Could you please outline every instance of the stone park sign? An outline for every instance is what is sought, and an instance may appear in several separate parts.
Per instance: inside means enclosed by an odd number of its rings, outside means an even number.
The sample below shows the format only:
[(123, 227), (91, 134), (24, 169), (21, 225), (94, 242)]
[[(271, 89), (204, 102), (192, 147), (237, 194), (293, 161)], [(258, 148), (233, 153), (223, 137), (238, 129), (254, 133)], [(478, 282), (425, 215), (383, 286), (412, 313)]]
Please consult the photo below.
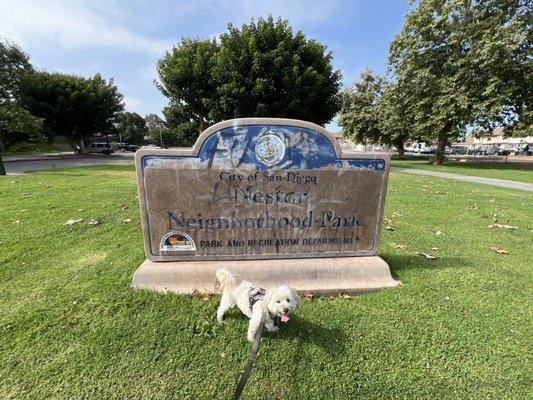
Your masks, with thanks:
[[(146, 255), (148, 259), (134, 275), (133, 286), (182, 292), (212, 289), (215, 269), (224, 265), (250, 279), (266, 285), (279, 281), (303, 290), (344, 291), (371, 290), (397, 284), (391, 277), (386, 263), (376, 256), (389, 170), (389, 156), (384, 154), (347, 153), (342, 151), (335, 137), (317, 125), (297, 120), (255, 118), (226, 121), (215, 125), (203, 132), (192, 149), (168, 150), (139, 150), (135, 157)], [(333, 282), (340, 279), (338, 287)]]

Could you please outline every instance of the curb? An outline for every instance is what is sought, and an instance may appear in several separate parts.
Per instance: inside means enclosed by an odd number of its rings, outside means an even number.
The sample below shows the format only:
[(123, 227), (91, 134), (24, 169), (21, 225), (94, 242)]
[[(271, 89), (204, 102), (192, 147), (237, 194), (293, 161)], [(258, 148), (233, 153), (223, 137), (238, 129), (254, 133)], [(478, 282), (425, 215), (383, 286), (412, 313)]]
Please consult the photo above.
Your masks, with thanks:
[(73, 159), (90, 158), (90, 155), (73, 155), (61, 156), (57, 156), (49, 155), (51, 156), (37, 157), (21, 158), (9, 159), (10, 156), (3, 156), (3, 163), (16, 162), (39, 161), (59, 160), (68, 159)]

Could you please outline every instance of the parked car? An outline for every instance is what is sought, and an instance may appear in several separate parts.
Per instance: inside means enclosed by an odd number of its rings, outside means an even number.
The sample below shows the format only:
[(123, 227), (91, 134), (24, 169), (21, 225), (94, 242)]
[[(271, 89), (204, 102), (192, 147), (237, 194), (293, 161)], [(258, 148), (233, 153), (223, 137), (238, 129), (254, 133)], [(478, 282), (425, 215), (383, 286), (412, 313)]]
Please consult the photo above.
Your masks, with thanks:
[(113, 148), (112, 148), (111, 144), (103, 142), (94, 142), (96, 143), (91, 143), (89, 146), (88, 152), (91, 153), (110, 154), (114, 152)]
[(473, 150), (473, 154), (478, 155), (488, 155), (497, 154), (497, 149), (495, 145), (477, 145)]
[(533, 154), (533, 146), (529, 144), (524, 144), (526, 145), (519, 146), (519, 148), (515, 151), (515, 155), (528, 156)]
[(445, 151), (447, 155), (448, 154), (452, 154), (456, 155), (461, 154), (468, 154), (468, 147), (465, 145), (453, 145), (451, 146), (447, 146)]
[(122, 151), (127, 151), (134, 152), (138, 150), (138, 146), (132, 144), (126, 143), (122, 143), (120, 147)]
[(434, 154), (435, 152), (435, 147), (425, 144), (427, 143), (421, 142), (422, 143), (415, 142), (406, 147), (405, 151), (409, 152), (425, 154)]
[(162, 147), (152, 144), (148, 144), (150, 145), (144, 145), (140, 147), (143, 149), (162, 149)]
[(495, 151), (495, 154), (503, 156), (507, 156), (510, 155), (511, 151), (508, 149), (501, 147), (497, 147)]

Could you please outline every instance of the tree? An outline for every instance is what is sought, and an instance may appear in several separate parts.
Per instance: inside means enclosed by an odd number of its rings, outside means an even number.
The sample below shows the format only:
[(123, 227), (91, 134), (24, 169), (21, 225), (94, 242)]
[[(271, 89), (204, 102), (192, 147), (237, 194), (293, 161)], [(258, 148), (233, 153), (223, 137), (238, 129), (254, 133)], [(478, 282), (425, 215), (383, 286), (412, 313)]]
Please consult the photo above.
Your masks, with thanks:
[(203, 130), (206, 125), (214, 121), (212, 112), (217, 101), (217, 87), (215, 83), (213, 71), (217, 61), (216, 57), (218, 50), (218, 46), (215, 40), (183, 39), (179, 45), (175, 46), (158, 62), (157, 67), (161, 82), (158, 86), (162, 93), (170, 99), (172, 103), (179, 104), (183, 112), (198, 123), (199, 133)]
[(5, 175), (5, 170), (2, 158), (2, 154), (5, 150), (5, 146), (13, 142), (18, 138), (22, 139), (35, 138), (41, 139), (42, 121), (23, 108), (18, 104), (21, 82), (25, 75), (32, 73), (33, 69), (29, 61), (28, 55), (21, 50), (18, 46), (5, 40), (0, 40), (0, 175)]
[[(191, 115), (186, 113), (182, 104), (171, 102), (168, 106), (163, 109), (163, 114), (165, 118), (166, 125), (170, 127), (176, 127), (183, 123), (192, 121), (195, 119)], [(201, 131), (198, 132), (201, 133)]]
[(486, 0), (471, 3), (471, 12), (467, 15), (468, 24), (464, 27), (466, 36), (471, 41), (466, 57), (466, 63), (476, 68), (467, 76), (471, 95), (475, 102), (473, 113), (474, 124), (486, 129), (492, 129), (496, 126), (503, 126), (505, 135), (520, 136), (532, 135), (533, 129), (533, 60), (531, 56), (533, 47), (532, 11), (533, 7), (530, 1), (522, 0)]
[[(16, 142), (25, 141), (39, 142), (43, 140), (42, 133), (43, 122), (42, 119), (36, 117), (23, 108), (12, 102), (0, 106), (0, 151), (4, 151), (6, 147)], [(2, 133), (5, 134), (5, 138), (2, 137)]]
[(144, 136), (148, 134), (148, 130), (146, 121), (139, 114), (130, 112), (120, 112), (117, 117), (117, 123), (116, 128), (121, 138), (121, 142), (123, 141), (125, 142), (139, 145), (143, 143), (144, 139)]
[(280, 19), (276, 21), (270, 16), (266, 19), (261, 18), (244, 25), (239, 29), (230, 24), (227, 32), (221, 35), (215, 81), (219, 83), (218, 89), (219, 99), (215, 116), (219, 119), (225, 119), (245, 117), (281, 117), (301, 119), (323, 125), (332, 119), (339, 109), (340, 103), (338, 94), (341, 76), (340, 71), (333, 69), (331, 52), (327, 52), (325, 46), (313, 39), (307, 39), (300, 30), (294, 34), (288, 22)]
[(363, 143), (379, 143), (382, 139), (382, 132), (379, 125), (379, 115), (376, 111), (376, 107), (383, 91), (384, 80), (367, 69), (361, 73), (359, 80), (354, 84), (352, 88), (344, 91), (341, 95), (341, 109), (339, 119), (339, 124), (342, 128), (344, 133), (355, 141)]
[(117, 113), (123, 110), (122, 97), (112, 79), (108, 82), (98, 74), (91, 78), (87, 78), (59, 73), (36, 72), (27, 76), (22, 80), (21, 89), (21, 104), (34, 115), (44, 119), (44, 126), (47, 133), (53, 135), (64, 135), (77, 142), (83, 152), (88, 141), (93, 134), (112, 130), (116, 121)]
[(178, 146), (189, 147), (194, 145), (198, 136), (197, 131), (198, 133), (198, 126), (196, 122), (183, 122), (174, 129), (176, 138), (174, 146)]
[(404, 158), (404, 142), (409, 138), (411, 129), (409, 120), (406, 114), (406, 100), (402, 94), (401, 89), (396, 82), (391, 82), (367, 69), (361, 73), (359, 80), (351, 88), (341, 93), (342, 104), (339, 119), (339, 123), (345, 133), (357, 142), (386, 144), (397, 148), (400, 157)]
[(10, 101), (15, 101), (18, 97), (21, 81), (25, 74), (33, 72), (33, 68), (30, 63), (29, 56), (25, 53), (16, 45), (6, 40), (0, 39), (0, 104), (4, 104)]
[[(16, 140), (17, 136), (23, 140), (31, 137), (40, 139), (42, 130), (42, 120), (34, 116), (24, 109), (13, 102), (0, 105), (0, 175), (5, 175), (6, 173), (2, 158), (2, 154), (5, 150), (5, 145), (10, 144)], [(3, 136), (5, 133), (10, 140), (10, 141), (4, 144)]]
[(407, 111), (408, 107), (407, 98), (403, 95), (402, 88), (395, 82), (387, 82), (384, 86), (382, 94), (377, 103), (374, 111), (378, 116), (378, 126), (381, 133), (380, 142), (391, 145), (396, 146), (400, 158), (404, 158), (405, 149), (404, 148), (405, 143), (412, 135), (412, 122)]
[(230, 24), (227, 32), (220, 35), (220, 42), (213, 40), (184, 39), (158, 62), (158, 70), (161, 82), (158, 87), (170, 100), (172, 109), (185, 119), (181, 122), (195, 122), (198, 126), (198, 132), (204, 131), (206, 125), (225, 119), (248, 117), (282, 117), (304, 119), (324, 126), (339, 110), (340, 102), (338, 94), (341, 76), (340, 72), (333, 69), (331, 62), (332, 56), (325, 46), (314, 40), (306, 38), (302, 31), (294, 34), (288, 22), (270, 17), (236, 28)]
[(164, 108), (163, 113), (165, 117), (167, 126), (173, 131), (173, 139), (169, 142), (173, 143), (172, 146), (192, 146), (202, 131), (199, 126), (199, 123), (187, 116), (180, 105), (171, 103), (169, 106)]
[(401, 32), (391, 43), (389, 61), (408, 104), (407, 111), (413, 123), (412, 127), (414, 135), (438, 142), (435, 163), (442, 165), (446, 143), (465, 131), (468, 125), (479, 125), (489, 127), (499, 124), (511, 129), (531, 126), (531, 108), (533, 71), (531, 57), (527, 54), (531, 49), (531, 34), (527, 2), (518, 0), (488, 0), (482, 1), (460, 0), (420, 0), (408, 14)]
[(157, 144), (163, 147), (166, 145), (169, 146), (173, 146), (173, 131), (167, 127), (167, 123), (161, 118), (155, 114), (149, 114), (145, 116), (146, 126), (148, 130), (149, 141), (152, 143)]
[(165, 121), (162, 118), (155, 114), (151, 113), (152, 114), (147, 114), (144, 119), (146, 123), (146, 128), (150, 131), (157, 129), (165, 128), (167, 125)]

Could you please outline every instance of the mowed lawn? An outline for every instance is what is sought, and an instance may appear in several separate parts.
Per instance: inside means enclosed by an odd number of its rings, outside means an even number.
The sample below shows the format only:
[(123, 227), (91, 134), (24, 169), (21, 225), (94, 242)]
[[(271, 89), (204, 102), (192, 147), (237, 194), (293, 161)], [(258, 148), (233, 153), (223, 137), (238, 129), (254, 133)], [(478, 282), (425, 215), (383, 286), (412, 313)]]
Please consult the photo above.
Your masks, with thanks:
[(437, 166), (432, 164), (427, 160), (416, 160), (412, 159), (408, 160), (392, 160), (392, 166), (394, 167), (419, 169), (459, 174), (510, 180), (533, 183), (533, 157), (531, 157), (532, 162), (528, 163), (515, 163), (472, 161), (465, 162), (449, 160), (445, 162), (443, 166)]
[[(525, 399), (531, 395), (532, 322), (531, 317), (533, 241), (533, 193), (393, 172), (388, 195), (380, 253), (404, 286), (351, 298), (317, 298), (307, 302), (277, 335), (266, 334), (242, 399)], [(133, 165), (115, 165), (50, 171), (0, 178), (0, 399), (229, 399), (251, 348), (245, 337), (247, 320), (234, 309), (223, 326), (215, 324), (215, 311), (219, 300), (130, 290), (132, 273), (144, 259)], [(68, 219), (83, 217), (83, 221), (72, 226), (63, 225)], [(489, 247), (498, 245), (510, 254), (498, 254)], [(419, 251), (435, 256), (433, 261), (420, 255)], [(517, 228), (491, 227), (495, 223)], [(99, 224), (88, 224), (93, 217)]]

